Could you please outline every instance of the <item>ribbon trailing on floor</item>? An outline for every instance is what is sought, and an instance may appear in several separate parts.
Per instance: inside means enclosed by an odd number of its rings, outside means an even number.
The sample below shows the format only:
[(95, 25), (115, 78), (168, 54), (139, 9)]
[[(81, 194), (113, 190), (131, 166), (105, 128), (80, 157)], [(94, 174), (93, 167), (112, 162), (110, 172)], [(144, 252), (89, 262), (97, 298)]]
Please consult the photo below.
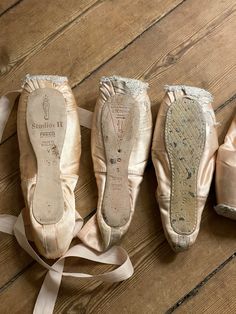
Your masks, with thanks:
[[(0, 217), (0, 231), (15, 236), (20, 246), (36, 261), (41, 265), (48, 270), (42, 285), (35, 304), (33, 314), (52, 314), (53, 312), (61, 282), (63, 276), (79, 278), (85, 278), (88, 280), (92, 280), (96, 279), (108, 282), (117, 282), (125, 280), (131, 277), (133, 273), (133, 267), (127, 252), (122, 247), (114, 246), (105, 252), (104, 253), (100, 253), (85, 246), (83, 243), (72, 246), (68, 251), (51, 266), (44, 261), (36, 252), (29, 243), (26, 236), (24, 223), (21, 213), (18, 217), (11, 215), (2, 214)], [(75, 257), (106, 264), (117, 266), (117, 268), (109, 272), (95, 275), (77, 272), (64, 272), (65, 259), (69, 257)], [(0, 98), (0, 141), (1, 143), (4, 130), (12, 110), (17, 99), (20, 94), (21, 90), (17, 90), (8, 93)], [(92, 112), (78, 107), (80, 118), (80, 124), (88, 128), (91, 128), (92, 120)], [(74, 236), (78, 236), (81, 229), (82, 231), (83, 220), (77, 211), (76, 214), (76, 225), (74, 231)]]

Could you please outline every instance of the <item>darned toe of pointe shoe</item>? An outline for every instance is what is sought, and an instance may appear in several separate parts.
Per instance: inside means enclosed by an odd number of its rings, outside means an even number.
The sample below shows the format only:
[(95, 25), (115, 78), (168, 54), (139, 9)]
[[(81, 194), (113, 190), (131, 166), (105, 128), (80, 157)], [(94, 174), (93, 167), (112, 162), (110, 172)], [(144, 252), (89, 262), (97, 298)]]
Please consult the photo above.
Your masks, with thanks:
[(236, 208), (228, 206), (229, 205), (221, 204), (220, 204), (215, 207), (215, 210), (217, 214), (225, 217), (228, 218), (235, 220), (236, 220)]
[(106, 250), (110, 248), (112, 246), (116, 244), (120, 241), (128, 226), (127, 227), (123, 229), (123, 233), (120, 229), (121, 228), (114, 228), (107, 225), (103, 218), (102, 219), (100, 215), (100, 220), (98, 220), (98, 223), (101, 234), (103, 241), (103, 249)]
[(72, 236), (69, 232), (65, 232), (65, 230), (60, 230), (53, 225), (43, 225), (41, 231), (36, 234), (34, 234), (34, 241), (37, 247), (40, 254), (49, 259), (55, 259), (60, 257), (67, 251), (69, 247), (71, 242)]
[(170, 245), (174, 252), (178, 253), (181, 252), (188, 250), (194, 243), (196, 239), (197, 236), (196, 236), (192, 234), (188, 235), (184, 235), (176, 234), (175, 237), (168, 237), (168, 241)]

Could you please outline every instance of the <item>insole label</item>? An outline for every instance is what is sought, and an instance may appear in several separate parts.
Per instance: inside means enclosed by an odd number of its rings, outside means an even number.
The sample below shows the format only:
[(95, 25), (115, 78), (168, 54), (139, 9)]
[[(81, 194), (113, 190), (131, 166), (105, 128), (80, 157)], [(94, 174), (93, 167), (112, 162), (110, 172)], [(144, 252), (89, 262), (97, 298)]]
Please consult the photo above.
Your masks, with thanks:
[(123, 135), (125, 131), (126, 125), (126, 119), (129, 114), (130, 110), (130, 105), (131, 104), (122, 102), (121, 99), (117, 99), (119, 100), (113, 104), (115, 105), (111, 106), (109, 106), (110, 113), (111, 113), (110, 117), (112, 120), (114, 126), (114, 130), (118, 138), (122, 139)]

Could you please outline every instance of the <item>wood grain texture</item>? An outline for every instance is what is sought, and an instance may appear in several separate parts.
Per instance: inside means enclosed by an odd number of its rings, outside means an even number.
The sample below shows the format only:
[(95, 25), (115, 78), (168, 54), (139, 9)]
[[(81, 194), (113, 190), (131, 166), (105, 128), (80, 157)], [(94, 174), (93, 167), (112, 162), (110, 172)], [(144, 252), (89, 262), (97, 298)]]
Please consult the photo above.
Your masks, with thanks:
[[(233, 78), (236, 72), (235, 65), (235, 60), (233, 52), (234, 42), (229, 39), (232, 37), (233, 18), (236, 12), (232, 9), (232, 2), (219, 2), (217, 9), (200, 14), (200, 9), (197, 2), (193, 1), (189, 1), (178, 8), (167, 17), (154, 26), (112, 60), (102, 67), (81, 84), (73, 89), (78, 105), (92, 111), (94, 107), (98, 93), (98, 83), (101, 76), (114, 74), (141, 79), (143, 79), (150, 68), (154, 68), (152, 76), (148, 81), (150, 85), (149, 94), (151, 100), (154, 119), (164, 94), (163, 87), (166, 83), (181, 84), (188, 84), (205, 88), (212, 92), (214, 96), (213, 108), (215, 108), (217, 121), (219, 122), (218, 131), (221, 143), (232, 118), (232, 114), (236, 107), (234, 101), (230, 102), (225, 106), (224, 105), (234, 94), (235, 90)], [(199, 41), (188, 51), (186, 51), (183, 57), (167, 64), (168, 56), (172, 54), (174, 59), (175, 57), (171, 51), (178, 50), (191, 40), (193, 31), (196, 37), (206, 32), (203, 42)], [(223, 20), (220, 15), (229, 16), (233, 12), (231, 17), (222, 28), (214, 21)], [(223, 37), (226, 43), (221, 51), (215, 48)], [(87, 171), (87, 175), (92, 174), (88, 166)], [(165, 40), (166, 32), (168, 32), (168, 40)], [(214, 6), (213, 0), (208, 6)], [(187, 18), (183, 21), (183, 15)], [(224, 79), (220, 80), (221, 74)], [(159, 37), (163, 35), (162, 41)], [(228, 79), (227, 74), (232, 78)], [(217, 66), (221, 62), (221, 67)], [(209, 24), (214, 28), (210, 28)], [(163, 67), (166, 68), (163, 72)], [(208, 53), (212, 50), (211, 54)]]
[[(24, 205), (20, 184), (20, 176), (18, 163), (19, 155), (17, 136), (15, 135), (1, 145), (0, 150), (0, 214), (7, 214), (18, 215), (21, 209)], [(15, 276), (31, 262), (30, 258), (19, 246), (16, 241), (12, 236), (1, 233), (0, 238), (0, 246), (1, 250), (0, 259), (0, 267), (1, 271), (0, 282), (0, 287), (1, 287), (8, 282), (10, 278)]]
[[(44, 0), (40, 1), (28, 0), (24, 0), (5, 13), (0, 20), (0, 29), (5, 30), (0, 32), (0, 37), (1, 47), (0, 54), (5, 54), (9, 58), (5, 68), (1, 72), (5, 74), (2, 78), (6, 78), (6, 75), (9, 71), (15, 73), (15, 68), (21, 66), (23, 62), (26, 62), (30, 55), (34, 54), (44, 47), (49, 42), (60, 34), (64, 28), (69, 27), (72, 22), (77, 19), (91, 6), (97, 1), (95, 0), (81, 0), (83, 1), (70, 0), (66, 2), (61, 0), (50, 2)], [(11, 89), (8, 82), (7, 90)], [(20, 83), (18, 79), (18, 88)], [(25, 74), (19, 79), (21, 80)]]
[[(215, 100), (213, 106), (217, 111), (217, 121), (222, 122), (218, 127), (219, 136), (224, 133), (235, 109), (236, 103), (231, 101), (224, 108), (219, 110), (235, 93), (234, 79), (236, 72), (233, 50), (235, 46), (233, 29), (235, 18), (235, 8), (232, 1), (226, 2), (218, 1), (216, 6), (214, 1), (209, 1), (209, 10), (201, 11), (203, 2), (187, 1), (167, 17), (154, 26), (126, 49), (91, 76), (74, 90), (78, 102), (82, 107), (92, 110), (98, 93), (97, 86), (99, 79), (102, 75), (118, 74), (135, 78), (147, 79), (151, 86), (149, 93), (153, 107), (154, 116), (157, 111), (163, 95), (163, 85), (167, 83), (182, 84), (188, 84), (205, 88), (212, 92)], [(147, 220), (147, 234), (143, 235), (146, 218), (136, 217), (139, 210), (137, 206), (135, 218), (127, 236), (132, 247), (126, 246), (133, 257), (132, 260), (135, 264), (135, 276), (127, 282), (111, 287), (102, 286), (92, 291), (87, 291), (87, 300), (83, 293), (82, 301), (63, 297), (65, 292), (62, 288), (59, 300), (57, 304), (57, 311), (79, 308), (86, 309), (86, 313), (115, 313), (119, 312), (130, 313), (151, 313), (163, 313), (182, 296), (190, 290), (234, 251), (234, 233), (235, 223), (217, 216), (213, 209), (213, 201), (204, 214), (202, 226), (199, 237), (195, 246), (185, 254), (176, 256), (172, 253), (164, 239), (159, 219), (157, 218), (156, 225), (150, 226), (150, 220)], [(144, 196), (144, 203), (153, 192), (150, 187), (148, 196)], [(149, 215), (148, 205), (144, 204), (145, 214)], [(140, 246), (144, 249), (138, 254), (137, 250)], [(135, 227), (135, 240), (131, 236)], [(138, 220), (141, 225), (134, 227)], [(150, 243), (146, 242), (142, 239), (149, 239)], [(152, 237), (152, 230), (157, 234)], [(210, 192), (214, 194), (214, 189)]]
[[(19, 88), (21, 79), (28, 73), (35, 74), (42, 74), (46, 73), (64, 75), (68, 76), (72, 85), (77, 84), (104, 62), (113, 56), (154, 23), (180, 3), (182, 0), (169, 0), (165, 1), (157, 0), (139, 0), (131, 1), (127, 0), (107, 1), (98, 1), (81, 16), (81, 7), (77, 13), (78, 17), (74, 17), (73, 4), (81, 2), (76, 0), (67, 2), (59, 0), (52, 2), (48, 5), (46, 0), (38, 3), (40, 7), (36, 8), (29, 1), (28, 7), (24, 8), (22, 2), (22, 9), (28, 14), (23, 14), (17, 11), (12, 24), (8, 21), (4, 21), (4, 15), (0, 21), (0, 30), (2, 21), (3, 25), (10, 24), (8, 37), (3, 32), (0, 36), (0, 40), (2, 44), (9, 56), (8, 71), (0, 78), (0, 94), (10, 89)], [(71, 8), (73, 15), (68, 21), (65, 17), (65, 13)], [(43, 24), (39, 28), (34, 25)], [(55, 26), (59, 29), (55, 32)]]
[(0, 5), (0, 17), (8, 11), (15, 7), (18, 4), (23, 0), (1, 0)]
[(206, 282), (199, 290), (195, 291), (194, 297), (191, 298), (185, 303), (175, 311), (175, 313), (184, 314), (195, 314), (199, 313), (218, 314), (231, 314), (236, 313), (235, 293), (236, 287), (236, 261), (234, 257), (225, 267), (214, 275), (211, 280)]
[[(131, 3), (127, 1), (85, 1), (73, 1), (65, 2), (58, 0), (48, 4), (44, 0), (32, 6), (32, 0), (26, 0), (13, 9), (11, 13), (7, 12), (0, 20), (0, 27), (8, 24), (7, 33), (0, 30), (0, 37), (2, 50), (9, 58), (9, 68), (0, 78), (0, 91), (6, 91), (12, 88), (18, 88), (22, 78), (29, 72), (34, 73), (45, 73), (65, 75), (71, 78), (71, 70), (75, 82), (83, 79), (97, 67), (107, 60), (140, 34), (148, 27), (165, 15), (181, 2), (180, 0), (169, 0), (164, 3), (160, 0), (152, 1), (137, 0)], [(97, 198), (97, 190), (92, 168), (90, 149), (90, 131), (82, 127), (82, 154), (80, 166), (80, 178), (75, 192), (76, 206), (82, 216), (85, 217), (96, 208)], [(12, 206), (14, 191), (18, 191), (17, 195), (21, 195), (18, 164), (19, 154), (11, 154), (14, 161), (10, 163), (17, 165), (17, 171), (18, 181), (12, 182), (12, 189), (4, 193), (3, 200), (12, 199), (8, 206)], [(19, 267), (10, 267), (15, 254), (13, 250), (6, 255), (5, 263), (9, 263), (9, 272), (5, 274), (2, 284), (21, 271), (25, 264), (19, 263)], [(4, 133), (4, 140), (14, 135), (16, 128), (16, 109), (15, 107)], [(18, 213), (23, 206), (22, 195), (21, 200), (15, 199), (15, 213)], [(13, 172), (10, 168), (7, 176), (14, 176)], [(109, 15), (109, 30), (106, 20)], [(142, 17), (145, 8), (145, 18)], [(5, 237), (2, 244), (4, 246)]]
[[(90, 76), (74, 89), (78, 105), (93, 110), (98, 93), (98, 81), (101, 76), (115, 74), (136, 78), (146, 79), (150, 84), (149, 94), (152, 102), (153, 115), (155, 116), (164, 93), (163, 84), (189, 84), (205, 88), (213, 93), (215, 100), (213, 104), (217, 115), (217, 120), (221, 122), (218, 128), (221, 143), (236, 106), (234, 77), (236, 73), (235, 54), (235, 8), (234, 1), (209, 0), (207, 4), (204, 0), (187, 0), (172, 12)], [(165, 240), (155, 197), (156, 184), (153, 167), (149, 164), (141, 190), (133, 222), (122, 244), (128, 250), (135, 267), (135, 275), (127, 281), (117, 284), (102, 284), (98, 282), (90, 283), (67, 278), (63, 282), (54, 313), (164, 313), (231, 255), (235, 249), (235, 222), (216, 215), (213, 209), (214, 201), (214, 189), (211, 190), (211, 195), (204, 213), (200, 233), (196, 243), (189, 251), (177, 255), (173, 253)], [(37, 265), (33, 265), (11, 284), (3, 288), (0, 297), (1, 306), (4, 313), (31, 313), (36, 296), (42, 282), (45, 271)], [(90, 205), (96, 204), (96, 187), (91, 166), (90, 149), (90, 131), (83, 128), (82, 133), (83, 145), (81, 171), (81, 180), (85, 180), (83, 185), (77, 185), (76, 198), (81, 211), (85, 214), (84, 208), (91, 209)], [(80, 263), (81, 270), (100, 271), (109, 268), (102, 266), (94, 266), (89, 263)], [(75, 261), (69, 263), (72, 268), (79, 268)], [(22, 301), (16, 302), (16, 298)]]
[[(235, 242), (234, 229), (234, 222), (222, 219), (213, 212), (212, 203), (208, 203), (208, 208), (205, 212), (201, 231), (197, 243), (190, 251), (177, 255), (172, 252), (164, 237), (154, 193), (156, 183), (152, 166), (148, 167), (141, 190), (133, 222), (127, 235), (123, 241), (123, 245), (129, 252), (135, 268), (135, 275), (130, 279), (122, 283), (112, 284), (102, 284), (98, 282), (90, 282), (68, 278), (64, 278), (54, 313), (66, 313), (70, 312), (81, 313), (148, 313), (164, 313), (172, 303), (190, 289), (194, 287), (198, 279), (203, 278), (231, 254)], [(31, 313), (39, 289), (44, 278), (45, 272), (39, 265), (33, 265), (10, 286), (3, 290), (0, 296), (0, 300), (4, 313)], [(100, 266), (81, 262), (79, 266), (79, 271), (95, 273), (110, 269), (110, 267)], [(78, 270), (78, 262), (72, 261), (68, 264), (73, 270)], [(12, 301), (19, 295), (24, 301), (17, 304)], [(222, 231), (227, 228), (227, 237)]]
[[(208, 89), (214, 96), (214, 100), (213, 105), (215, 109), (222, 105), (227, 100), (235, 94), (235, 88), (234, 79), (236, 70), (235, 67), (235, 56), (233, 52), (236, 40), (236, 34), (232, 33), (232, 28), (235, 23), (235, 4), (231, 1), (217, 1), (217, 5), (212, 1), (208, 1), (209, 9), (202, 11), (199, 7), (202, 2), (197, 3), (190, 0), (174, 10), (169, 16), (153, 26), (150, 30), (146, 32), (131, 45), (123, 51), (113, 60), (105, 65), (85, 82), (74, 89), (78, 105), (92, 110), (97, 96), (97, 85), (101, 76), (116, 74), (134, 78), (147, 80), (150, 84), (149, 95), (151, 99), (154, 117), (158, 109), (164, 94), (163, 88), (165, 84), (183, 84), (197, 86)], [(86, 84), (88, 88), (82, 87)]]

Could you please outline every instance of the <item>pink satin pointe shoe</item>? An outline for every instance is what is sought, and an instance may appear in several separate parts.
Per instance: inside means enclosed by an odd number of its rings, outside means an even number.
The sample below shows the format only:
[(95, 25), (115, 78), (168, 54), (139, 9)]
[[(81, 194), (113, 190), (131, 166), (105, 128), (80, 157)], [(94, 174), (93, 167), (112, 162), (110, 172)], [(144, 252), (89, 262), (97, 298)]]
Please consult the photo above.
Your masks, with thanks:
[(216, 188), (217, 204), (218, 204), (215, 208), (216, 212), (220, 215), (236, 220), (236, 114), (228, 131), (223, 144), (219, 148), (217, 156), (216, 165)]
[(218, 147), (218, 140), (215, 125), (215, 116), (211, 105), (212, 99), (212, 95), (203, 89), (187, 86), (167, 86), (165, 96), (161, 104), (158, 114), (153, 138), (152, 151), (152, 157), (155, 168), (158, 183), (157, 194), (161, 215), (162, 223), (166, 237), (172, 248), (176, 252), (188, 249), (195, 241), (199, 232), (201, 217), (209, 191), (215, 166), (215, 153)]
[(72, 240), (75, 224), (75, 206), (74, 191), (78, 178), (79, 164), (81, 151), (80, 140), (80, 129), (78, 113), (74, 97), (65, 77), (40, 75), (34, 76), (27, 75), (23, 85), (23, 90), (19, 102), (17, 127), (20, 151), (20, 161), (21, 181), (22, 189), (25, 200), (26, 207), (23, 213), (26, 228), (29, 232), (40, 254), (47, 258), (57, 258), (63, 255), (67, 250)]
[[(148, 85), (138, 80), (129, 79), (120, 77), (113, 76), (111, 77), (103, 77), (100, 82), (100, 94), (95, 107), (92, 129), (91, 141), (93, 165), (97, 183), (98, 191), (98, 198), (97, 213), (83, 229), (80, 234), (80, 237), (84, 243), (99, 250), (105, 250), (114, 244), (118, 242), (127, 231), (134, 213), (136, 200), (140, 185), (142, 181), (145, 168), (149, 153), (152, 131), (152, 122), (150, 106), (150, 102), (147, 93)], [(93, 242), (95, 238), (100, 230), (102, 244), (97, 241)]]

